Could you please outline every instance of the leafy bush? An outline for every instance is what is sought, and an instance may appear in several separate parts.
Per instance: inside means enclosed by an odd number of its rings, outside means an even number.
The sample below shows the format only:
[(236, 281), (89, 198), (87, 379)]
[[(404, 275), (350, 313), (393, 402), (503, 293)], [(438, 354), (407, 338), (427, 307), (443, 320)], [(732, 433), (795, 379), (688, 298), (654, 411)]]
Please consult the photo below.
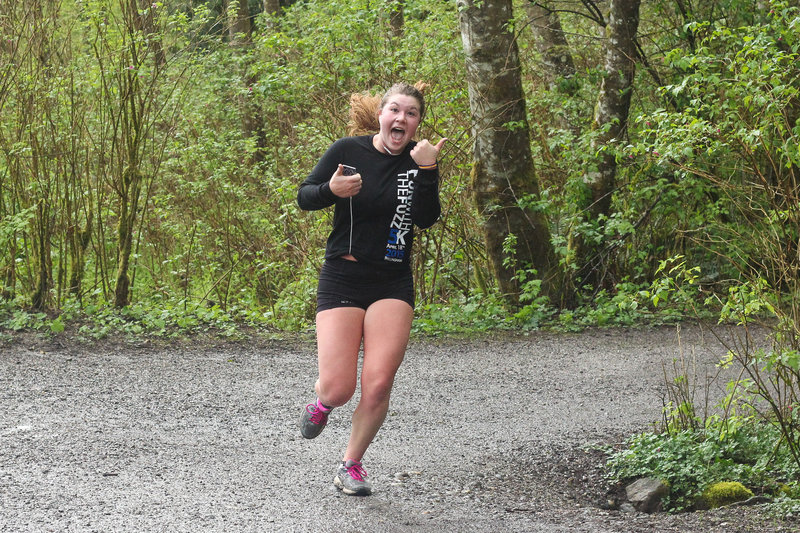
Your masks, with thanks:
[(721, 438), (715, 427), (698, 431), (686, 430), (675, 433), (644, 433), (631, 437), (625, 444), (625, 448), (613, 453), (608, 461), (609, 477), (614, 480), (622, 481), (649, 476), (665, 480), (670, 486), (670, 493), (664, 501), (665, 509), (672, 512), (687, 511), (695, 508), (704, 490), (715, 483), (723, 481), (736, 481), (753, 490), (770, 494), (777, 494), (781, 483), (796, 477), (800, 472), (796, 465), (791, 465), (791, 459), (787, 448), (781, 445), (781, 433), (773, 424), (755, 423), (741, 426), (736, 432)]
[(454, 301), (448, 304), (428, 304), (417, 308), (418, 315), (412, 325), (412, 332), (430, 335), (435, 334), (455, 334), (474, 333), (495, 330), (510, 329), (514, 326), (505, 302), (497, 295), (482, 295), (466, 298), (460, 301)]

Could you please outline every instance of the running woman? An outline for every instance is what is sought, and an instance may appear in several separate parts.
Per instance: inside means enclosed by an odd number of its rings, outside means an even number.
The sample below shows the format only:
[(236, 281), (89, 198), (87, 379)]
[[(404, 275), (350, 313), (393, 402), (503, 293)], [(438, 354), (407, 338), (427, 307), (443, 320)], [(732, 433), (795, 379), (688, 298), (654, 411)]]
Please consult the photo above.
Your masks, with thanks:
[(415, 226), (424, 229), (434, 224), (440, 216), (438, 157), (446, 138), (434, 145), (427, 140), (413, 141), (425, 111), (424, 96), (417, 87), (402, 83), (391, 87), (379, 102), (365, 95), (354, 95), (351, 100), (355, 131), (377, 131), (376, 134), (345, 137), (332, 144), (298, 189), (298, 205), (305, 210), (317, 210), (334, 206), (333, 227), (326, 244), (325, 261), (319, 274), (316, 323), (318, 358), (318, 378), (314, 386), (317, 398), (302, 410), (301, 434), (308, 439), (317, 437), (326, 425), (332, 410), (347, 403), (356, 392), (360, 349), (363, 343), (360, 398), (352, 417), (350, 438), (334, 479), (334, 485), (348, 495), (369, 495), (373, 490), (361, 460), (385, 419), (396, 373), (404, 357), (412, 324), (415, 294), (410, 259)]

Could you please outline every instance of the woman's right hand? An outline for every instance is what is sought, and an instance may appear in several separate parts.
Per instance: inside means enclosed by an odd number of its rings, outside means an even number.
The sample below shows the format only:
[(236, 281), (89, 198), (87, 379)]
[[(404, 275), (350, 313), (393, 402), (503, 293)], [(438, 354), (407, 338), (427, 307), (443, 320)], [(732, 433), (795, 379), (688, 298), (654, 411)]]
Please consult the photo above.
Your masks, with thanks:
[(352, 175), (345, 175), (343, 165), (339, 164), (329, 183), (330, 189), (333, 194), (342, 198), (346, 198), (354, 196), (360, 192), (362, 184), (361, 174), (357, 173)]

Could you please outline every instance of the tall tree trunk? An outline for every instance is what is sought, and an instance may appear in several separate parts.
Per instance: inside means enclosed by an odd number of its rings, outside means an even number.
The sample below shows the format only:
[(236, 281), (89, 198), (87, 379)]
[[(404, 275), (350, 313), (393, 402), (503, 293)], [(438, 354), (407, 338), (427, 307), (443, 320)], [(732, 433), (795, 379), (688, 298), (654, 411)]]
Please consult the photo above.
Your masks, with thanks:
[(128, 0), (128, 8), (130, 16), (136, 30), (146, 37), (148, 47), (152, 56), (156, 70), (164, 67), (166, 63), (166, 55), (160, 39), (154, 38), (157, 34), (155, 27), (154, 16), (154, 10), (158, 9), (157, 4), (153, 3), (149, 0)]
[(546, 4), (527, 2), (526, 7), (532, 30), (534, 34), (537, 48), (542, 58), (544, 66), (544, 75), (550, 91), (558, 90), (572, 96), (576, 92), (577, 86), (569, 81), (576, 73), (572, 55), (557, 13), (547, 8)]
[(271, 15), (278, 15), (280, 12), (280, 4), (279, 0), (263, 0), (263, 11)]
[(249, 44), (252, 30), (251, 20), (249, 13), (247, 0), (231, 0), (227, 7), (230, 44), (235, 45), (244, 45)]
[[(263, 121), (259, 108), (252, 94), (252, 88), (256, 81), (255, 76), (250, 71), (250, 60), (244, 60), (243, 65), (244, 71), (243, 76), (244, 82), (248, 90), (240, 92), (237, 98), (241, 114), (242, 130), (247, 138), (255, 137), (256, 143), (256, 150), (253, 154), (251, 162), (258, 162), (263, 160), (266, 143)], [(252, 44), (252, 27), (247, 0), (229, 0), (233, 3), (228, 6), (230, 44), (245, 55)]]
[(264, 13), (268, 15), (267, 21), (265, 29), (269, 31), (276, 29), (274, 19), (280, 15), (281, 11), (280, 0), (263, 0), (262, 8)]
[(458, 0), (462, 40), (465, 54), (474, 143), (474, 164), (472, 172), (472, 184), (477, 205), (484, 218), (483, 227), (488, 255), (501, 290), (511, 302), (518, 302), (521, 288), (517, 274), (520, 269), (535, 268), (542, 279), (542, 291), (554, 300), (559, 298), (560, 279), (547, 221), (542, 212), (524, 207), (540, 196), (530, 145), (530, 135), (521, 80), (517, 43), (509, 28), (512, 12), (512, 0)]
[(390, 26), (394, 37), (402, 37), (404, 30), (404, 10), (405, 0), (388, 0), (387, 4), (390, 14)]
[[(606, 47), (604, 63), (604, 74), (594, 112), (594, 128), (599, 132), (591, 147), (591, 153), (595, 154), (589, 169), (584, 175), (585, 194), (579, 207), (588, 223), (598, 226), (597, 234), (603, 235), (603, 221), (609, 216), (612, 196), (615, 187), (617, 148), (623, 140), (628, 119), (635, 72), (636, 36), (638, 29), (640, 0), (611, 0), (609, 17), (606, 29)], [(577, 280), (580, 285), (588, 284), (599, 288), (603, 284), (608, 265), (603, 252), (604, 242), (589, 241), (583, 234), (573, 234), (571, 245), (577, 268)]]

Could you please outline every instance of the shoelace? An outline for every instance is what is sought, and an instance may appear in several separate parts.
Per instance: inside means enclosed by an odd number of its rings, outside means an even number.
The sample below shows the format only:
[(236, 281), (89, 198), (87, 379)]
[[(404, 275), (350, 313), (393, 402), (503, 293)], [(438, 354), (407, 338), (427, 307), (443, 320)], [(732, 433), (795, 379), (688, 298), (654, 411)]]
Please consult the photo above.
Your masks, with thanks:
[(357, 481), (363, 481), (367, 474), (361, 463), (353, 462), (353, 464), (348, 467), (346, 466), (348, 473), (350, 477)]
[(314, 424), (319, 424), (325, 422), (327, 415), (330, 411), (324, 411), (318, 407), (315, 403), (306, 405), (306, 411), (312, 415), (310, 421)]

